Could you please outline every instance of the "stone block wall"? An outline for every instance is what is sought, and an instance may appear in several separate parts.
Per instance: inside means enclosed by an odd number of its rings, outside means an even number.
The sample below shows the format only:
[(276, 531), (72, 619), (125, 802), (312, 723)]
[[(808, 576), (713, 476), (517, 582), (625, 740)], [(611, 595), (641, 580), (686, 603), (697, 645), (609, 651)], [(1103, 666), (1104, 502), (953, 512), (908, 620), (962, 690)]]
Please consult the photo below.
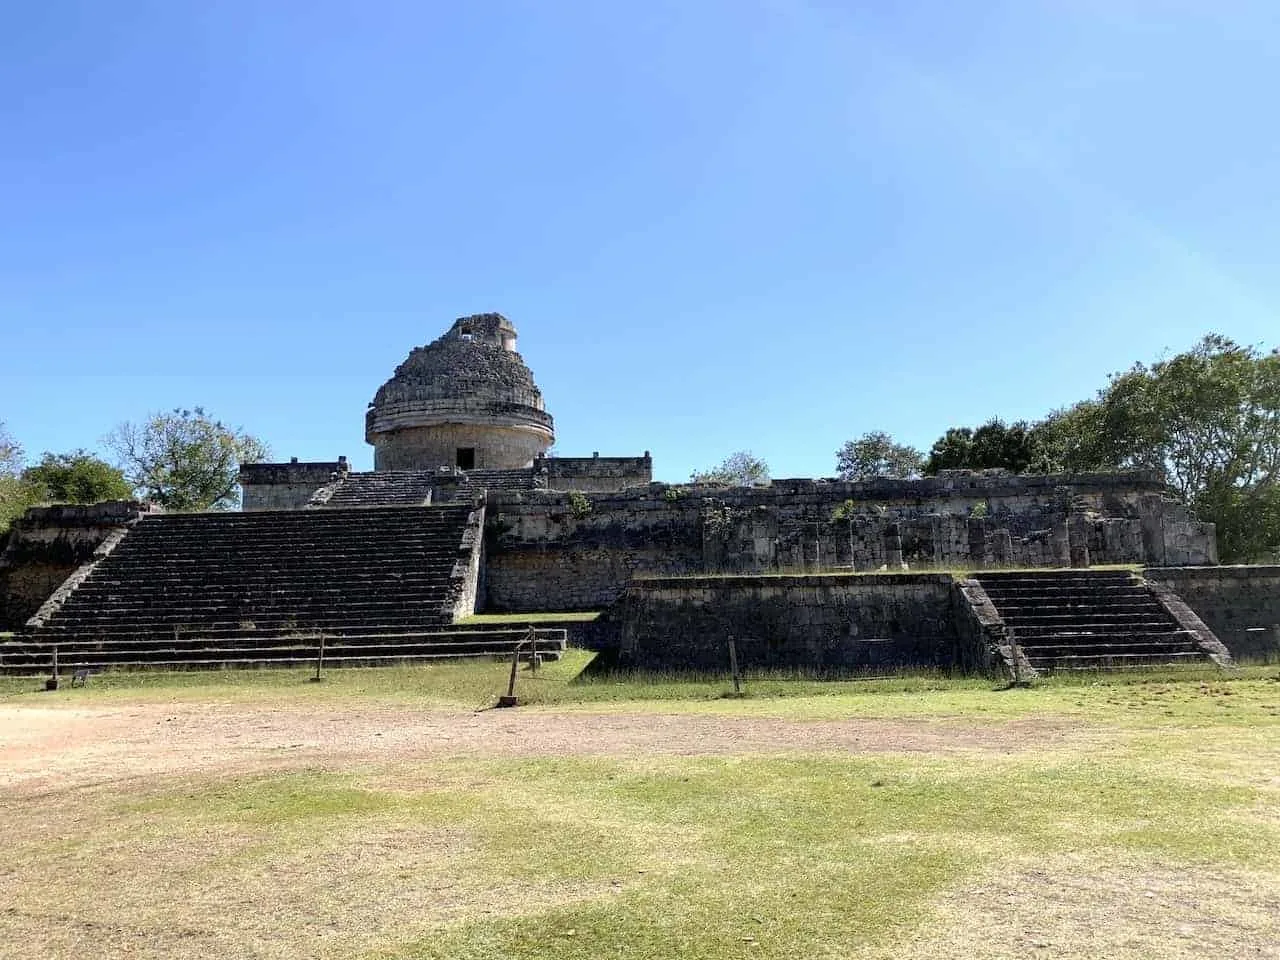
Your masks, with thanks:
[(459, 620), (475, 613), (481, 581), (481, 569), (483, 553), (483, 536), (485, 509), (482, 504), (469, 514), (458, 549), (458, 554), (451, 574), (446, 603), (449, 622), (455, 623)]
[(92, 558), (96, 550), (115, 532), (122, 531), (137, 521), (149, 507), (134, 501), (107, 501), (91, 505), (61, 505), (31, 508), (13, 526), (6, 549), (0, 557), (0, 629), (17, 630), (26, 622), (71, 574)]
[(654, 484), (612, 492), (500, 491), (490, 492), (485, 610), (598, 610), (615, 601), (633, 575), (680, 575), (716, 573), (813, 572), (836, 569), (860, 571), (998, 566), (1086, 566), (1091, 564), (1169, 562), (1165, 557), (1215, 557), (1213, 525), (1196, 523), (1155, 478), (1140, 473), (1032, 477), (967, 473), (913, 481), (880, 480), (863, 483), (787, 479), (762, 488)]
[(301, 509), (307, 505), (316, 491), (348, 472), (349, 466), (345, 457), (341, 457), (335, 462), (299, 462), (296, 458), (288, 463), (268, 463), (242, 464), (238, 479), (242, 489), (242, 510), (247, 511)]
[(648, 486), (652, 481), (652, 458), (647, 450), (643, 457), (601, 457), (597, 455), (588, 458), (538, 457), (533, 464), (535, 473), (545, 474), (547, 488), (553, 490), (575, 490), (585, 492), (611, 492), (639, 486)]
[(478, 416), (474, 423), (460, 422), (426, 426), (413, 426), (378, 434), (374, 439), (374, 458), (376, 471), (434, 469), (441, 466), (454, 467), (457, 463), (457, 450), (464, 448), (474, 449), (474, 469), (513, 469), (527, 467), (544, 452), (551, 442), (545, 431), (517, 424), (499, 425)]
[(1238, 662), (1261, 660), (1269, 662), (1280, 661), (1280, 565), (1241, 565), (1206, 567), (1147, 567), (1144, 572), (1146, 578), (1171, 590), (1208, 626)]
[(734, 638), (742, 669), (804, 667), (833, 672), (911, 666), (954, 667), (959, 661), (952, 577), (939, 574), (889, 574), (865, 576), (833, 575), (797, 576), (660, 578), (634, 581), (609, 617), (620, 621), (619, 664), (633, 668), (728, 670), (727, 638)]

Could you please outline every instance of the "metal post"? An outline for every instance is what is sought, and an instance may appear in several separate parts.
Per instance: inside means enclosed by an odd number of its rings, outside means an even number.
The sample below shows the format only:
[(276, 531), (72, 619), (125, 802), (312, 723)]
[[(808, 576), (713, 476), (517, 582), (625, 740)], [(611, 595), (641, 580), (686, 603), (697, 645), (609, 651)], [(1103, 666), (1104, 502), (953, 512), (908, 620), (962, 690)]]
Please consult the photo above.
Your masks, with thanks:
[(729, 652), (730, 656), (731, 670), (735, 696), (741, 696), (741, 683), (735, 641), (731, 636), (728, 641)]
[(48, 681), (46, 681), (45, 688), (48, 691), (55, 691), (59, 689), (60, 680), (59, 676), (58, 647), (55, 642), (52, 651), (52, 672)]
[(323, 679), (322, 673), (324, 661), (326, 636), (322, 631), (319, 635), (319, 641), (315, 675), (311, 678), (311, 682), (321, 682)]
[(513, 654), (509, 678), (508, 690), (505, 696), (500, 696), (497, 703), (497, 707), (514, 707), (518, 705), (518, 700), (515, 694), (515, 687), (520, 653), (526, 642), (522, 639), (516, 646)]

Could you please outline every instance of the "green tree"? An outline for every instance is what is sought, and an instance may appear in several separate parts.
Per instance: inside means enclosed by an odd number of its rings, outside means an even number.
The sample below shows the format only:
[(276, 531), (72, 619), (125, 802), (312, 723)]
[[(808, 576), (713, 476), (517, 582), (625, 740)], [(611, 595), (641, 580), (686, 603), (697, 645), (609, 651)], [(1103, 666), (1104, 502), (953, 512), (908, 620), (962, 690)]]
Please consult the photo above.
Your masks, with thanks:
[(1045, 473), (1058, 472), (1080, 472), (1116, 469), (1118, 460), (1113, 443), (1107, 432), (1101, 401), (1088, 400), (1053, 412), (1032, 427), (1034, 454), (1033, 471)]
[(241, 463), (262, 461), (269, 455), (265, 443), (241, 430), (231, 428), (212, 418), (200, 407), (153, 414), (142, 424), (123, 423), (106, 438), (106, 443), (116, 454), (126, 477), (140, 495), (170, 510), (234, 509), (239, 504), (238, 469)]
[(850, 481), (870, 480), (878, 477), (905, 478), (919, 476), (925, 463), (921, 451), (908, 445), (896, 443), (890, 435), (883, 431), (869, 431), (856, 440), (847, 441), (836, 453), (838, 477)]
[(1262, 559), (1280, 556), (1280, 513), (1277, 509), (1277, 488), (1280, 484), (1280, 351), (1238, 345), (1226, 337), (1211, 333), (1191, 349), (1148, 366), (1141, 363), (1114, 377), (1099, 397), (1101, 432), (1097, 458), (1115, 466), (1156, 469), (1201, 517), (1219, 525), (1219, 550), (1224, 560)]
[(1025, 472), (1042, 459), (1037, 452), (1033, 428), (1024, 421), (1007, 424), (999, 418), (993, 418), (975, 429), (965, 427), (948, 429), (932, 446), (924, 468), (924, 473), (932, 475), (946, 469), (985, 469), (1002, 468), (1017, 472)]
[(121, 470), (84, 450), (79, 450), (66, 454), (45, 453), (40, 463), (23, 471), (21, 478), (39, 492), (39, 499), (48, 502), (82, 504), (130, 498), (133, 494), (132, 488)]
[(769, 465), (762, 459), (757, 457), (748, 451), (738, 451), (728, 457), (718, 465), (707, 470), (691, 473), (690, 481), (696, 483), (718, 483), (736, 486), (744, 486), (769, 480)]
[(24, 453), (22, 447), (8, 431), (4, 423), (0, 420), (0, 534), (5, 534), (13, 520), (20, 516), (27, 508), (38, 501), (38, 492), (22, 479), (21, 473), (24, 461)]

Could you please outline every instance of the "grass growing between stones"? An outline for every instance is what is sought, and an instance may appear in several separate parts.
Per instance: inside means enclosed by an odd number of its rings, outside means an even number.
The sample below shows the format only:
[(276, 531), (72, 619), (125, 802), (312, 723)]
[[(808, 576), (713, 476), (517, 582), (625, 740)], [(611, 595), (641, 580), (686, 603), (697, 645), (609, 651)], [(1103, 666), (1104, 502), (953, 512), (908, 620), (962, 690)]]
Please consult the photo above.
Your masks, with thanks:
[(598, 619), (601, 615), (599, 611), (576, 611), (574, 612), (542, 612), (518, 613), (472, 614), (459, 620), (456, 626), (466, 626), (488, 624), (512, 624), (516, 625), (545, 623), (592, 622)]
[[(711, 679), (680, 700), (621, 699), (638, 681), (569, 683), (583, 664), (569, 660), (544, 673), (547, 690), (611, 686), (608, 699), (558, 701), (548, 692), (540, 707), (494, 715), (502, 723), (564, 722), (566, 706), (607, 715), (679, 711), (733, 729), (763, 716), (797, 719), (794, 750), (691, 757), (664, 751), (591, 757), (542, 753), (535, 735), (521, 757), (361, 757), (343, 753), (300, 769), (138, 773), (124, 764), (110, 780), (20, 794), (0, 786), (7, 843), (0, 857), (0, 957), (283, 957), (471, 958), (988, 957), (1276, 957), (1280, 932), (1280, 683), (1273, 667), (1224, 675), (1187, 671), (1081, 678), (1004, 692), (985, 682), (915, 676), (869, 685), (760, 680), (751, 699), (724, 699)], [(195, 703), (258, 700), (266, 719), (313, 698), (340, 724), (348, 703), (461, 703), (485, 691), (500, 663), (353, 672), (311, 686), (281, 670), (249, 674), (107, 675), (85, 690), (8, 698), (5, 705), (126, 708), (157, 696)], [(948, 752), (805, 750), (805, 722), (877, 720), (984, 728), (1016, 723), (1064, 723), (1082, 736)], [(792, 697), (767, 695), (767, 683), (798, 684)]]

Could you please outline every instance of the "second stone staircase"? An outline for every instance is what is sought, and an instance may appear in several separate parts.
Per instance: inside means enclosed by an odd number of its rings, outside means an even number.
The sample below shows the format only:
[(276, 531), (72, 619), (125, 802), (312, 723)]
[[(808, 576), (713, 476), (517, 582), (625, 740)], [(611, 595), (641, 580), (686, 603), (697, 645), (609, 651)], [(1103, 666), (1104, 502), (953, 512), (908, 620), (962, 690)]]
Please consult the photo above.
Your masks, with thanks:
[(1103, 670), (1200, 662), (1229, 662), (1229, 655), (1203, 624), (1184, 608), (1180, 618), (1151, 586), (1127, 570), (1074, 570), (991, 572), (974, 575), (1004, 623), (1007, 633), (1030, 666), (1040, 673), (1070, 670)]

